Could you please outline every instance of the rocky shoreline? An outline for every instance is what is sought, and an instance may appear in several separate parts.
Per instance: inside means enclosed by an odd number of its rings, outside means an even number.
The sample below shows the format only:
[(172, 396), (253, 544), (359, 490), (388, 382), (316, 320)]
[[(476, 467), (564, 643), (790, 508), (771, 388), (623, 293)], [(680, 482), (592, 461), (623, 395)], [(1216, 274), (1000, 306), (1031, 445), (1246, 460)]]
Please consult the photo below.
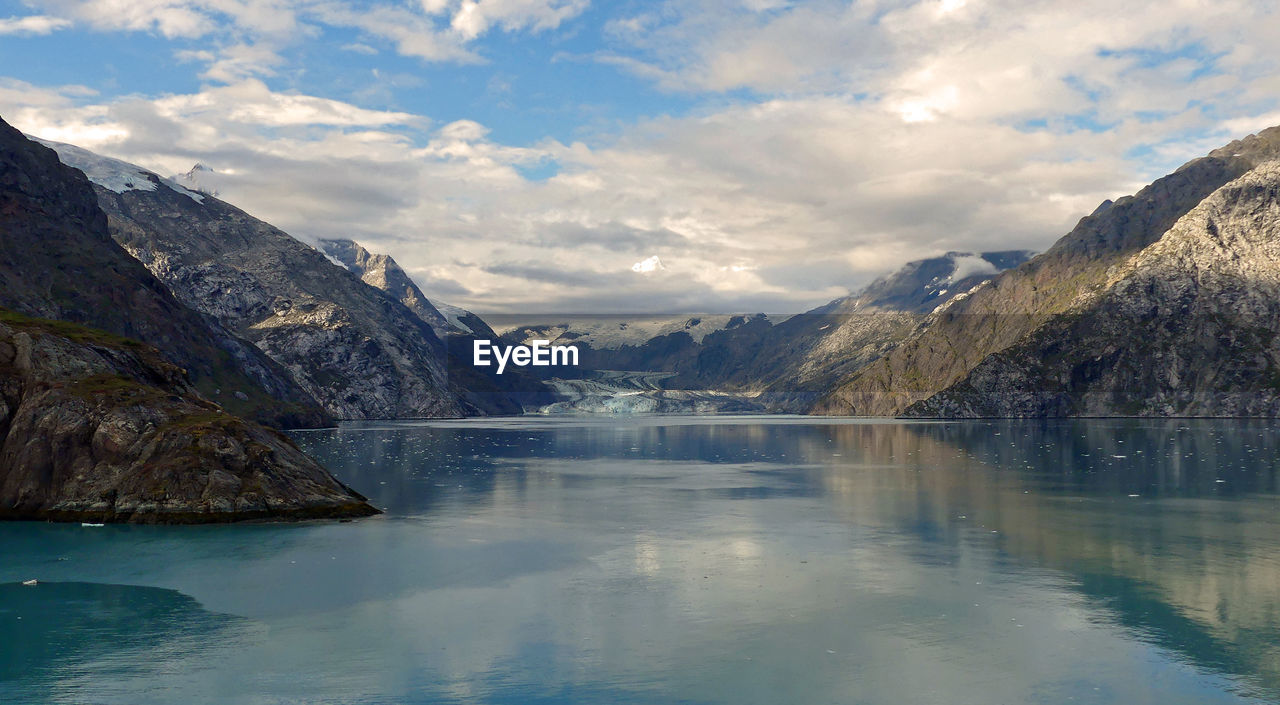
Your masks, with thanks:
[(379, 513), (360, 494), (342, 484), (280, 432), (230, 415), (197, 393), (182, 370), (164, 360), (155, 348), (79, 325), (33, 318), (0, 311), (0, 520), (25, 519), (71, 522), (165, 524), (364, 517)]

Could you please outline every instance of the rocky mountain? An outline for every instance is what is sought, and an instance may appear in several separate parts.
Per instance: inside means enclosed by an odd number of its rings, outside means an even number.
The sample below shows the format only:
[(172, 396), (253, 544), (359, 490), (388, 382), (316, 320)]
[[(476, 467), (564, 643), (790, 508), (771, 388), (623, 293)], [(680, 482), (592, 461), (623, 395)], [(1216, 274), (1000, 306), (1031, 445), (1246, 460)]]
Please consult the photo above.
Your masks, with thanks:
[(429, 324), (406, 307), (397, 296), (369, 285), (312, 247), (208, 194), (198, 193), (134, 165), (103, 158), (70, 145), (49, 143), (69, 165), (84, 169), (94, 186), (98, 204), (108, 215), (111, 236), (184, 302), (255, 346), (285, 369), (291, 378), (335, 417), (349, 419), (459, 416), (494, 411), (519, 411), (519, 403), (500, 394), (473, 393), (451, 377), (447, 347)]
[(720, 376), (736, 387), (753, 390), (770, 409), (793, 412), (803, 412), (835, 384), (881, 356), (914, 333), (923, 320), (933, 312), (963, 298), (1001, 272), (1025, 263), (1034, 253), (1023, 250), (978, 253), (949, 252), (942, 256), (909, 262), (900, 269), (873, 281), (859, 292), (785, 320), (763, 332), (763, 340), (754, 344), (743, 340), (743, 332), (731, 330), (713, 335), (703, 341), (701, 378)]
[(202, 523), (262, 519), (293, 519), (364, 516), (377, 513), (360, 495), (336, 480), (280, 433), (237, 418), (202, 397), (183, 372), (148, 345), (75, 324), (31, 318), (0, 309), (0, 519), (152, 523)]
[(641, 348), (650, 341), (673, 335), (685, 335), (696, 345), (711, 333), (741, 325), (745, 316), (736, 314), (632, 315), (628, 314), (530, 315), (511, 314), (491, 316), (490, 320), (496, 324), (505, 340), (521, 343), (536, 339), (544, 339), (563, 344), (581, 344), (598, 351)]
[(17, 130), (0, 120), (0, 286), (0, 306), (32, 316), (77, 322), (154, 345), (172, 362), (187, 370), (196, 388), (234, 413), (279, 426), (308, 426), (327, 422), (311, 396), (296, 385), (282, 368), (247, 342), (180, 303), (155, 277), (111, 239), (107, 221), (83, 172), (62, 165), (53, 151), (23, 137)]
[(474, 340), (497, 341), (499, 337), (482, 318), (472, 312), (453, 306), (435, 306), (428, 300), (408, 274), (388, 255), (371, 253), (353, 240), (320, 240), (320, 249), (338, 261), (367, 284), (397, 299), (420, 320), (428, 325), (446, 345), (450, 384), (464, 391), (467, 397), (491, 413), (521, 414), (526, 407), (536, 407), (554, 400), (553, 392), (539, 380), (522, 369), (508, 369), (502, 376), (491, 370), (475, 368), (472, 358)]
[[(301, 394), (269, 359), (176, 301), (152, 275), (113, 241), (91, 185), (82, 172), (62, 165), (56, 154), (0, 122), (0, 301), (11, 308), (0, 308), (0, 519), (200, 523), (252, 519), (362, 516), (377, 512), (360, 495), (341, 484), (279, 433), (228, 413), (227, 406), (272, 413), (276, 421), (319, 411), (276, 402), (270, 394)], [(201, 385), (222, 398), (226, 406), (213, 403), (201, 391)], [(156, 341), (154, 347), (120, 333)], [(265, 389), (245, 369), (264, 379)]]
[(337, 260), (367, 284), (391, 295), (403, 304), (420, 319), (428, 324), (439, 338), (443, 339), (450, 333), (462, 330), (450, 324), (449, 320), (426, 298), (416, 284), (394, 259), (387, 255), (373, 254), (357, 243), (348, 239), (328, 239), (319, 241), (319, 249)]
[(1267, 162), (1219, 189), (1176, 222), (1159, 240), (1108, 271), (1106, 281), (1063, 314), (1054, 317), (1013, 346), (987, 356), (958, 383), (908, 408), (906, 414), (932, 416), (1275, 416), (1280, 415), (1280, 162)]
[(903, 344), (859, 371), (815, 406), (819, 413), (943, 415), (1275, 415), (1276, 351), (1276, 218), (1280, 216), (1276, 159), (1280, 158), (1280, 128), (1271, 128), (1190, 162), (1131, 196), (1103, 204), (1044, 254), (1000, 276), (962, 300), (935, 313)]
[(607, 316), (559, 318), (516, 326), (503, 333), (508, 343), (524, 343), (537, 338), (580, 347), (582, 362), (580, 370), (549, 370), (549, 382), (564, 399), (543, 411), (685, 411), (689, 412), (804, 411), (841, 380), (911, 336), (928, 315), (1004, 271), (1027, 261), (1033, 253), (1026, 250), (978, 253), (950, 252), (942, 256), (911, 262), (895, 272), (877, 279), (859, 292), (794, 317), (759, 314), (705, 315), (679, 317), (641, 316)]

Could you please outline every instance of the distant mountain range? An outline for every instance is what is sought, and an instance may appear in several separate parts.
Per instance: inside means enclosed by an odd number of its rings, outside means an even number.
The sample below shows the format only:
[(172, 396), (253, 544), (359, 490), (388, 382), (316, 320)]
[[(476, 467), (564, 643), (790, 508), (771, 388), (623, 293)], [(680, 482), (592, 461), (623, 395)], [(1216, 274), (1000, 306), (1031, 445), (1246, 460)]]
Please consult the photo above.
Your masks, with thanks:
[(804, 414), (830, 388), (914, 333), (930, 313), (964, 296), (1001, 272), (1025, 263), (1034, 253), (1022, 250), (981, 253), (951, 252), (939, 257), (910, 262), (898, 271), (874, 281), (859, 292), (795, 316), (755, 314), (654, 317), (605, 316), (552, 318), (550, 322), (513, 328), (503, 335), (511, 344), (539, 338), (583, 348), (583, 368), (577, 371), (557, 371), (556, 390), (567, 397), (544, 411), (781, 411)]
[[(1129, 197), (1105, 202), (1047, 251), (955, 252), (910, 263), (859, 291), (799, 315), (551, 316), (492, 325), (470, 311), (430, 301), (395, 260), (346, 239), (307, 244), (203, 191), (206, 167), (172, 179), (67, 144), (33, 142), (0, 121), (0, 517), (166, 521), (216, 521), (262, 516), (342, 516), (375, 511), (268, 426), (313, 426), (341, 420), (526, 413), (759, 412), (957, 417), (1119, 415), (1280, 416), (1280, 128), (1271, 128), (1196, 159)], [(578, 368), (519, 368), (502, 375), (469, 364), (477, 339), (517, 345), (536, 339), (579, 346)]]
[[(571, 395), (546, 411), (743, 410), (874, 416), (1277, 416), (1280, 406), (1280, 128), (1271, 128), (1195, 159), (1133, 195), (1103, 203), (1045, 253), (1032, 257), (1030, 252), (953, 253), (911, 263), (854, 294), (795, 317), (744, 315), (717, 319), (712, 327), (698, 316), (665, 322), (647, 341), (624, 341), (597, 321), (562, 321), (508, 331), (511, 340), (543, 335), (588, 346), (587, 369), (552, 381), (561, 393)], [(609, 325), (622, 330), (628, 323), (614, 320)]]

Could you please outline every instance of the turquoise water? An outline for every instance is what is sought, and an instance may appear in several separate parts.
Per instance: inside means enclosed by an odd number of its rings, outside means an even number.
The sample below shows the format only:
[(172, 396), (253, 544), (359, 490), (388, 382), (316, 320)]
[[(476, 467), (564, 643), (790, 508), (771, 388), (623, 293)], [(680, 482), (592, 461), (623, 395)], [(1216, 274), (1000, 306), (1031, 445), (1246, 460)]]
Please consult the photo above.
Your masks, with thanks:
[(353, 522), (180, 528), (0, 523), (0, 703), (723, 703), (727, 704), (1280, 703), (1280, 427), (1257, 421), (1136, 421), (912, 423), (766, 418), (652, 418), (369, 423), (294, 435), (300, 444), (388, 513)]

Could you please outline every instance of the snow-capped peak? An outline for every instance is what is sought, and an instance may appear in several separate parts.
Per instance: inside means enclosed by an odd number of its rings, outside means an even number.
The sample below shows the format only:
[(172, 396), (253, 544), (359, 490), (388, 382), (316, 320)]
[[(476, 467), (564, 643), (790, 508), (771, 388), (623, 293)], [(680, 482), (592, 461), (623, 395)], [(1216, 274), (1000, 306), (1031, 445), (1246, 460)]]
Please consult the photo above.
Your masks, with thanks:
[(203, 201), (203, 196), (184, 187), (171, 179), (166, 179), (138, 166), (116, 159), (102, 156), (73, 145), (28, 136), (29, 138), (54, 150), (63, 163), (84, 172), (90, 181), (108, 190), (119, 193), (131, 190), (144, 191), (155, 191), (161, 183), (199, 202)]
[(181, 184), (186, 188), (204, 194), (208, 194), (216, 197), (219, 192), (213, 185), (219, 175), (218, 171), (198, 161), (191, 169), (184, 173), (173, 177), (174, 181)]

